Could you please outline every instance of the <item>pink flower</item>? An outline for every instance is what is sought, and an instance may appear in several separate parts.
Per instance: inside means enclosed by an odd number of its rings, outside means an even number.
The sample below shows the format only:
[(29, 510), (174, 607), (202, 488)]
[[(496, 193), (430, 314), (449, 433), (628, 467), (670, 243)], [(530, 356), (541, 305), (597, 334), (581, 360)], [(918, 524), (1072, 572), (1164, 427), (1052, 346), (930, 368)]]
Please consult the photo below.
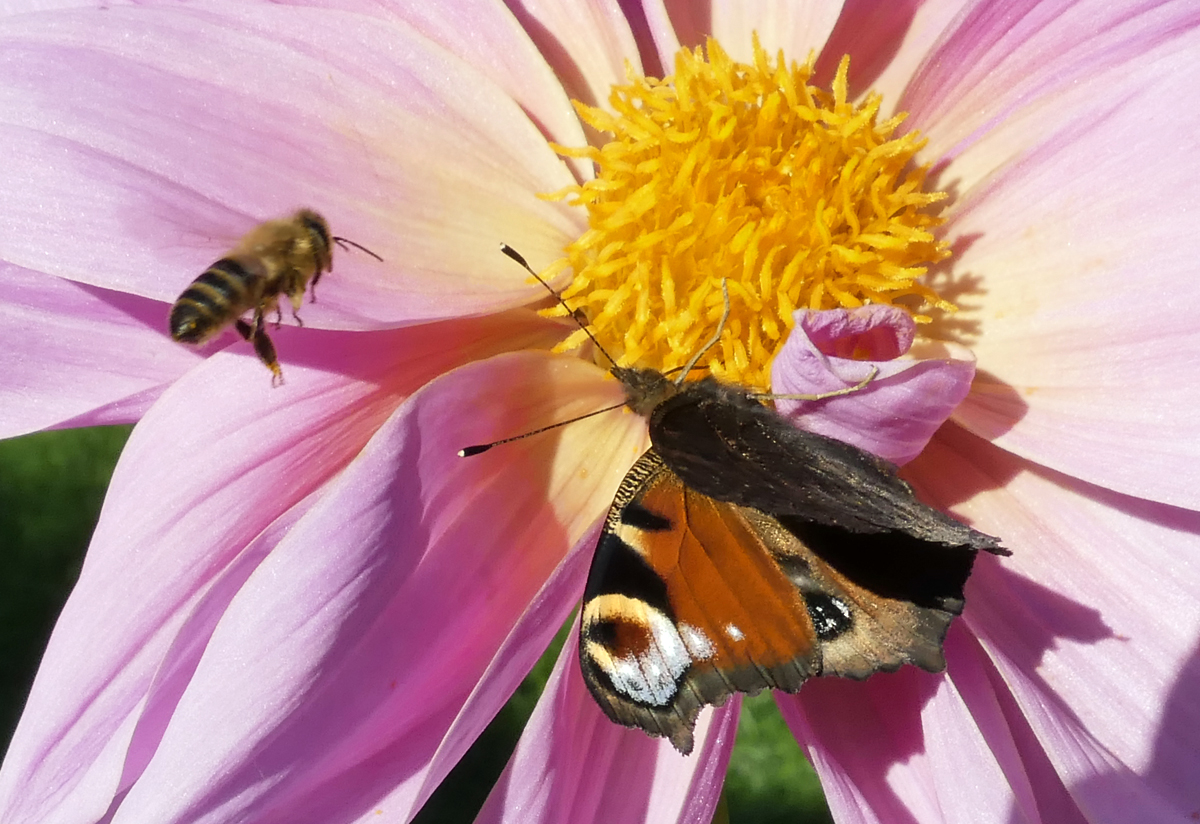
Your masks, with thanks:
[[(79, 584), (63, 612), (0, 775), (0, 820), (7, 822), (389, 821), (410, 819), (508, 696), (578, 601), (598, 520), (646, 439), (640, 418), (612, 413), (505, 446), (501, 460), (458, 460), (455, 450), (620, 401), (620, 389), (589, 361), (548, 351), (572, 329), (529, 310), (545, 296), (495, 250), (502, 240), (547, 265), (588, 227), (582, 210), (536, 197), (588, 179), (589, 163), (560, 160), (549, 145), (585, 146), (585, 131), (569, 100), (601, 105), (626, 68), (654, 76), (710, 33), (738, 60), (751, 60), (751, 30), (794, 60), (818, 49), (817, 78), (827, 82), (848, 52), (853, 93), (875, 90), (930, 141), (920, 154), (951, 197), (939, 233), (955, 254), (933, 271), (933, 287), (961, 308), (932, 331), (968, 341), (978, 367), (971, 392), (905, 472), (926, 499), (1003, 538), (1012, 558), (980, 558), (946, 647), (945, 676), (907, 669), (860, 683), (818, 679), (778, 703), (818, 770), (838, 821), (1177, 821), (1200, 815), (1197, 639), (1200, 635), (1200, 502), (1195, 264), (1190, 239), (1200, 188), (1194, 145), (1200, 16), (1191, 3), (1041, 2), (715, 6), (516, 4), (201, 3), (91, 6), (30, 1), (0, 18), (3, 107), (0, 219), (0, 410), (4, 436), (55, 427), (139, 421), (116, 472)], [(586, 695), (570, 644), (482, 821), (708, 820), (736, 725), (736, 701), (701, 718), (693, 757), (607, 721)], [(335, 230), (385, 258), (340, 251), (304, 324), (273, 332), (287, 383), (277, 391), (247, 345), (230, 334), (198, 354), (166, 337), (167, 309), (187, 284), (256, 223), (302, 206), (319, 208)]]

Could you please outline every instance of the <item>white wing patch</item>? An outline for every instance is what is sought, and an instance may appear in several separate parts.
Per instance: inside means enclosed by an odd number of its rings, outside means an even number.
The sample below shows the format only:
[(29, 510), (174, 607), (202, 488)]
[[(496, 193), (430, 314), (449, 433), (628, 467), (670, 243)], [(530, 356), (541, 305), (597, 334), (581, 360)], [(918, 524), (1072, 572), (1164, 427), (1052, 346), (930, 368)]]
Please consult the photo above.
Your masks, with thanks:
[(613, 650), (594, 640), (585, 640), (585, 651), (608, 677), (614, 689), (633, 700), (647, 705), (660, 707), (670, 704), (677, 692), (679, 679), (693, 662), (710, 658), (717, 653), (712, 641), (700, 628), (687, 624), (676, 626), (666, 614), (640, 601), (619, 595), (609, 594), (596, 599), (589, 605), (584, 620), (585, 627), (596, 621), (614, 620), (636, 627), (645, 634), (637, 650)]

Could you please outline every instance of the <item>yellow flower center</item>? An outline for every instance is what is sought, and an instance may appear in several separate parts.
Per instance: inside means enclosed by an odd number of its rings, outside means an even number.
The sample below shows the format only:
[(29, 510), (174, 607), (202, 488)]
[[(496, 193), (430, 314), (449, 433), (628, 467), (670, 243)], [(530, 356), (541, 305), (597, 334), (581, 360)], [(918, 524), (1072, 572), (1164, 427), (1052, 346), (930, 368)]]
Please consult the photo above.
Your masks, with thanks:
[[(708, 60), (700, 49), (678, 53), (674, 76), (662, 80), (633, 76), (609, 96), (615, 114), (575, 103), (582, 120), (614, 138), (601, 148), (554, 148), (565, 156), (589, 158), (596, 165), (596, 179), (548, 196), (588, 208), (589, 228), (550, 271), (572, 268), (575, 277), (563, 294), (569, 306), (584, 313), (596, 338), (622, 366), (653, 366), (665, 371), (683, 365), (714, 335), (723, 310), (722, 279), (728, 283), (731, 311), (720, 340), (701, 361), (717, 377), (757, 388), (768, 389), (770, 360), (793, 325), (792, 312), (798, 308), (824, 309), (896, 302), (954, 308), (918, 282), (930, 264), (948, 256), (947, 246), (930, 232), (941, 221), (923, 210), (946, 195), (922, 191), (926, 169), (911, 163), (924, 142), (915, 132), (892, 137), (905, 115), (876, 122), (881, 98), (873, 93), (857, 105), (847, 101), (848, 58), (843, 58), (830, 92), (808, 85), (813, 63), (786, 66), (781, 52), (773, 65), (756, 40), (754, 66), (733, 62), (714, 40), (707, 43)], [(586, 337), (578, 331), (562, 347), (577, 347)]]

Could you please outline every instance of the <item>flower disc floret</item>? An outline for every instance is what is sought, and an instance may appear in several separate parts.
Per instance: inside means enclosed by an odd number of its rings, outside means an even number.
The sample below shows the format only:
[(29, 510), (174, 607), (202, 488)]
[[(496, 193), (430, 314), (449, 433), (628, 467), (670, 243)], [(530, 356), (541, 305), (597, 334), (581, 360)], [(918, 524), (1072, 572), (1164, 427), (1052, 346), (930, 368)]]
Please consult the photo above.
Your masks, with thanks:
[[(813, 63), (787, 65), (781, 52), (773, 63), (755, 40), (753, 65), (736, 63), (711, 39), (706, 50), (680, 51), (673, 76), (660, 80), (632, 75), (609, 96), (612, 113), (576, 103), (581, 118), (614, 138), (601, 148), (556, 149), (565, 156), (589, 158), (595, 163), (596, 179), (551, 195), (587, 208), (590, 226), (551, 270), (571, 269), (575, 275), (563, 295), (572, 309), (581, 309), (597, 338), (621, 365), (679, 368), (713, 336), (723, 311), (722, 280), (727, 282), (732, 310), (719, 342), (702, 361), (715, 376), (755, 387), (768, 388), (770, 360), (790, 331), (794, 309), (854, 308), (868, 303), (953, 309), (919, 281), (931, 264), (950, 254), (930, 231), (941, 222), (926, 209), (946, 195), (923, 190), (926, 169), (912, 162), (924, 142), (915, 132), (894, 136), (904, 115), (877, 122), (881, 99), (873, 93), (857, 104), (847, 101), (848, 58), (843, 58), (829, 92), (809, 85)], [(563, 344), (566, 349), (584, 342), (582, 331)]]

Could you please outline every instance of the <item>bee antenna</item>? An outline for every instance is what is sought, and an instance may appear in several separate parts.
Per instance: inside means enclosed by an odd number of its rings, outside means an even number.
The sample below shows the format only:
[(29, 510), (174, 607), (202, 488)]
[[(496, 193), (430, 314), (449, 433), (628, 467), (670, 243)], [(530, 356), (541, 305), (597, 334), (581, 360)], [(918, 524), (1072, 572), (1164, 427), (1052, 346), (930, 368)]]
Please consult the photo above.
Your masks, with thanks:
[(686, 377), (699, 361), (719, 340), (729, 316), (730, 312), (730, 300), (727, 279), (722, 278), (722, 288), (724, 303), (723, 312), (716, 331), (713, 336), (682, 368), (681, 373), (675, 381), (677, 386), (682, 384)]
[(369, 249), (353, 241), (343, 237), (333, 236), (331, 239), (340, 246), (345, 249), (351, 246), (373, 257), (378, 261), (383, 262), (383, 258)]
[(523, 256), (506, 243), (501, 243), (501, 251), (524, 268), (543, 286), (547, 289), (597, 348), (615, 367), (617, 363), (598, 341), (583, 322), (578, 319), (574, 312), (557, 291), (555, 290), (531, 268)]
[(514, 436), (488, 443), (465, 447), (458, 452), (459, 457), (469, 457), (480, 454), (496, 446), (519, 440), (554, 429), (622, 407), (626, 404), (622, 403), (598, 409), (570, 419), (545, 426)]

